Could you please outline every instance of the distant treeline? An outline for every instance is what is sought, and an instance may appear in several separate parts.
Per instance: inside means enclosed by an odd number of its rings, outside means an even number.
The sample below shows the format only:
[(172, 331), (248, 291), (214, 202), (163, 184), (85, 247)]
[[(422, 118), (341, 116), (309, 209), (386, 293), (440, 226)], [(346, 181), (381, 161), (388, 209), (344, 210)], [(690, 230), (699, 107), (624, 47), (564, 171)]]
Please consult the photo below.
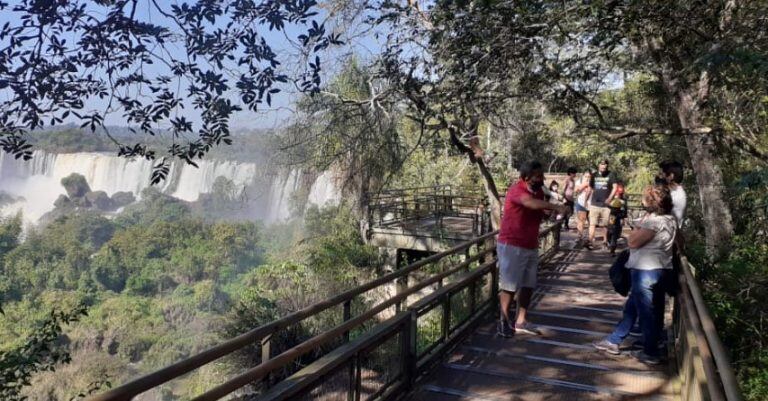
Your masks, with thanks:
[[(68, 125), (45, 130), (36, 131), (29, 134), (29, 138), (35, 149), (58, 153), (95, 152), (109, 152), (117, 154), (119, 146), (115, 141), (127, 145), (139, 143), (148, 145), (151, 149), (155, 149), (158, 154), (163, 154), (174, 143), (174, 139), (169, 132), (162, 132), (157, 136), (152, 136), (138, 131), (134, 132), (129, 127), (115, 127), (99, 128), (95, 131), (80, 128), (74, 125)], [(209, 153), (211, 158), (243, 161), (253, 161), (268, 153), (275, 143), (276, 131), (263, 129), (255, 129), (233, 133), (233, 145), (222, 145)], [(184, 143), (184, 139), (175, 138), (176, 143)]]

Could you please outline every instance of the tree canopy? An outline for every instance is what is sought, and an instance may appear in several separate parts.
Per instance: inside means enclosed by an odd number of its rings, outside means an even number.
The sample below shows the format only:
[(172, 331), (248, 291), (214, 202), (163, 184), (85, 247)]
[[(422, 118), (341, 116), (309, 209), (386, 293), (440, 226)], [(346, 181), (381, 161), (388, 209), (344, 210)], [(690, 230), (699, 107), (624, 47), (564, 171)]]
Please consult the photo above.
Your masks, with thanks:
[[(511, 125), (519, 105), (532, 102), (544, 105), (550, 114), (570, 120), (572, 135), (599, 134), (608, 142), (638, 136), (678, 136), (684, 138), (697, 183), (697, 191), (704, 208), (708, 244), (714, 255), (723, 253), (733, 232), (732, 217), (723, 195), (723, 174), (715, 158), (719, 145), (736, 154), (750, 155), (765, 164), (768, 146), (764, 133), (759, 127), (765, 114), (766, 81), (739, 79), (768, 67), (768, 26), (765, 22), (766, 4), (761, 1), (721, 1), (717, 2), (669, 1), (624, 2), (607, 0), (594, 2), (524, 1), (439, 1), (424, 8), (417, 2), (378, 2), (379, 15), (373, 22), (392, 26), (380, 60), (381, 74), (389, 80), (392, 89), (409, 102), (412, 117), (427, 122), (432, 129), (447, 132), (449, 140), (475, 163), (483, 174), (489, 195), (499, 197), (477, 139), (481, 120), (500, 128)], [(638, 77), (645, 80), (648, 91), (641, 102), (617, 109), (605, 94)], [(734, 110), (757, 110), (749, 119)]]
[[(139, 141), (124, 143), (112, 136), (120, 155), (157, 160), (151, 181), (158, 182), (166, 177), (171, 157), (192, 164), (218, 145), (231, 143), (229, 123), (233, 113), (244, 109), (255, 111), (270, 104), (283, 85), (292, 85), (301, 91), (310, 93), (318, 91), (322, 66), (319, 54), (331, 45), (340, 44), (339, 35), (326, 30), (317, 2), (313, 0), (221, 1), (202, 0), (173, 4), (151, 0), (89, 1), (85, 0), (49, 1), (24, 0), (13, 4), (0, 2), (4, 24), (0, 30), (0, 90), (5, 95), (0, 105), (0, 147), (18, 158), (30, 159), (32, 148), (25, 136), (30, 131), (74, 121), (85, 127), (106, 129), (105, 118), (114, 114), (135, 132), (147, 135), (170, 134), (174, 140), (164, 153), (158, 154)], [(289, 56), (274, 47), (277, 34), (285, 34), (300, 56), (290, 59), (292, 65), (280, 67)], [(199, 117), (199, 121), (191, 119), (190, 112)]]

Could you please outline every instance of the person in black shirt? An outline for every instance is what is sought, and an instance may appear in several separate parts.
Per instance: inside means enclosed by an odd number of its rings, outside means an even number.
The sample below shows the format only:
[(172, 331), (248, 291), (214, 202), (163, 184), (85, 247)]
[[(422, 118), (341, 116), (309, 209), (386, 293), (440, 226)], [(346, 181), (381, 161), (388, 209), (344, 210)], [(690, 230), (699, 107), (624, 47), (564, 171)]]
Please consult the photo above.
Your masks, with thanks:
[[(592, 178), (593, 189), (590, 208), (589, 206), (589, 238), (588, 242), (585, 246), (589, 249), (593, 249), (596, 232), (597, 227), (606, 227), (609, 221), (611, 211), (609, 206), (615, 195), (617, 188), (615, 177), (608, 168), (609, 164), (608, 160), (602, 160), (598, 166), (598, 171)], [(603, 242), (603, 246), (607, 245), (607, 229), (604, 229)]]

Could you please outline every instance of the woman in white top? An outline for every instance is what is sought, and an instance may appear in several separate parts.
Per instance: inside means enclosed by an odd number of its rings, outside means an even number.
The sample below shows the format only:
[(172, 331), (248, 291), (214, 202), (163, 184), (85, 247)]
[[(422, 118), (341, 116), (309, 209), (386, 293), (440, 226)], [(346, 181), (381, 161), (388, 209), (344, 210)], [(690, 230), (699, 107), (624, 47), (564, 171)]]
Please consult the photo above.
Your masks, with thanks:
[(678, 226), (676, 218), (671, 214), (673, 206), (669, 189), (662, 185), (647, 187), (643, 194), (642, 201), (647, 213), (638, 226), (630, 235), (628, 241), (630, 255), (626, 267), (631, 269), (631, 291), (624, 308), (623, 317), (612, 334), (602, 340), (592, 343), (596, 348), (614, 354), (619, 354), (619, 346), (628, 335), (635, 322), (638, 318), (643, 336), (643, 349), (632, 354), (639, 360), (649, 364), (659, 364), (661, 356), (658, 345), (663, 331), (663, 315), (665, 307), (666, 276), (672, 274), (673, 262), (673, 249)]
[(578, 181), (575, 186), (574, 191), (576, 195), (575, 208), (577, 219), (578, 242), (582, 242), (585, 230), (585, 224), (587, 221), (588, 213), (592, 191), (591, 183), (592, 175), (591, 171), (587, 170)]

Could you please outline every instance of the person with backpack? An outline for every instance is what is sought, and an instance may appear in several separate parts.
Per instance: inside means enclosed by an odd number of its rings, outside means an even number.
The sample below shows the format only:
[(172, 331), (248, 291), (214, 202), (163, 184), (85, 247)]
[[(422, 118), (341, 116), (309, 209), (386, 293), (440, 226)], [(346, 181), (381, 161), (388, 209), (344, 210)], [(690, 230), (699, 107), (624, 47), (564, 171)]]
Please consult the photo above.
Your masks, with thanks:
[(623, 226), (623, 222), (628, 213), (627, 208), (627, 203), (624, 197), (625, 190), (623, 181), (619, 180), (618, 179), (616, 192), (613, 199), (608, 205), (611, 211), (607, 228), (608, 244), (611, 256), (615, 256), (615, 251), (618, 245), (618, 241), (621, 237)]
[(641, 362), (654, 365), (661, 363), (662, 356), (659, 346), (663, 331), (663, 319), (666, 297), (666, 288), (664, 284), (673, 270), (673, 250), (678, 227), (676, 218), (671, 214), (673, 205), (669, 189), (661, 184), (648, 187), (643, 193), (642, 203), (647, 213), (638, 226), (630, 235), (628, 241), (630, 252), (626, 267), (630, 269), (631, 289), (623, 311), (623, 317), (614, 330), (608, 337), (593, 342), (593, 346), (599, 350), (617, 355), (621, 353), (619, 348), (638, 319), (643, 338), (641, 350), (633, 351), (632, 355)]

